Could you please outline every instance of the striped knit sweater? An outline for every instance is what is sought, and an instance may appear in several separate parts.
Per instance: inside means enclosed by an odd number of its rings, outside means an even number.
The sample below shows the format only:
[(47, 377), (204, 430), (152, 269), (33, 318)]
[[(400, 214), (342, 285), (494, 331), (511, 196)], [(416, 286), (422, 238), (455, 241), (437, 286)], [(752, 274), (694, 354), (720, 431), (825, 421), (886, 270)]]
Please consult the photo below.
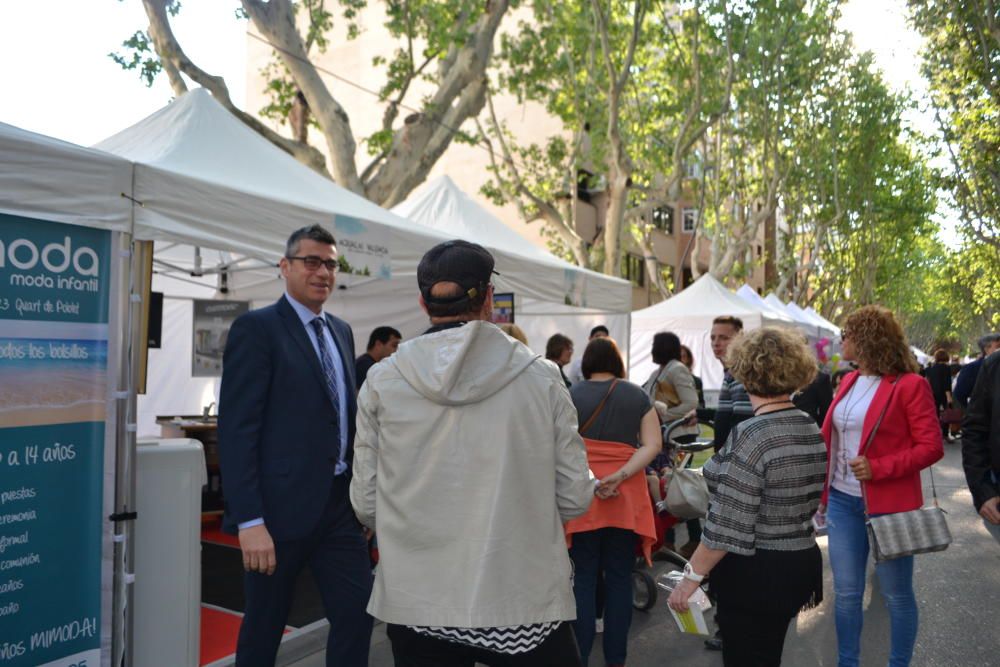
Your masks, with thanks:
[(790, 551), (809, 548), (816, 544), (811, 519), (818, 506), (825, 480), (826, 466), (826, 450), (822, 436), (814, 420), (799, 410), (791, 408), (761, 415), (745, 421), (733, 430), (726, 445), (705, 464), (703, 471), (712, 495), (702, 541), (708, 547), (741, 555), (753, 555), (757, 549)]

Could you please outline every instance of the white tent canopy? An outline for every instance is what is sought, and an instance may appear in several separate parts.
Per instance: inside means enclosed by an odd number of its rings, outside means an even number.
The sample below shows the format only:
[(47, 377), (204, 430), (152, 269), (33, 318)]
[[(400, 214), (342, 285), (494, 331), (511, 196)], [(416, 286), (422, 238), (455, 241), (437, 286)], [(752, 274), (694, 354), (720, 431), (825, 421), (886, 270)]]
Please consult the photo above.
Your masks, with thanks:
[[(510, 261), (508, 270), (552, 285), (559, 284), (567, 274), (579, 276), (584, 285), (578, 305), (565, 305), (565, 295), (560, 292), (551, 293), (545, 298), (526, 296), (515, 291), (515, 320), (525, 332), (532, 348), (543, 352), (545, 341), (554, 333), (562, 333), (577, 342), (576, 356), (581, 355), (590, 329), (599, 324), (607, 326), (612, 337), (620, 342), (622, 354), (628, 356), (630, 284), (626, 281), (577, 267), (539, 248), (503, 223), (456, 186), (448, 176), (441, 176), (415, 192), (410, 198), (393, 208), (393, 212), (411, 221), (452, 238), (459, 238), (478, 243), (507, 255)], [(618, 304), (614, 309), (586, 307), (596, 298), (606, 306)], [(604, 292), (608, 297), (596, 296)], [(506, 273), (499, 269), (503, 279)]]
[[(416, 225), (331, 182), (300, 163), (244, 125), (202, 89), (194, 89), (142, 121), (97, 145), (134, 163), (134, 187), (131, 196), (136, 200), (134, 234), (140, 240), (156, 240), (157, 284), (167, 298), (191, 299), (191, 291), (213, 293), (225, 273), (226, 298), (251, 301), (258, 307), (276, 299), (285, 288), (275, 267), (291, 231), (316, 222), (332, 228), (341, 250), (352, 264), (359, 265), (344, 248), (382, 249), (371, 278), (342, 273), (328, 309), (353, 324), (357, 352), (362, 351), (374, 326), (394, 325), (408, 339), (427, 327), (427, 317), (418, 307), (415, 274), (421, 256), (433, 245), (456, 236), (452, 233)], [(512, 292), (523, 299), (545, 304), (544, 314), (559, 323), (570, 305), (586, 308), (592, 318), (586, 328), (603, 322), (607, 313), (627, 314), (630, 303), (629, 283), (567, 265), (526, 263), (524, 253), (511, 251), (506, 244), (493, 249), (499, 275), (495, 281), (498, 292)], [(181, 376), (174, 367), (169, 380), (158, 385), (158, 414), (200, 411), (211, 380)], [(153, 401), (142, 399), (140, 433), (149, 432), (154, 414), (148, 408)], [(155, 355), (176, 364), (190, 353), (182, 347)], [(184, 275), (196, 270), (200, 262), (204, 277)], [(150, 379), (160, 372), (151, 359)]]
[(807, 316), (804, 312), (797, 308), (793, 309), (790, 306), (795, 304), (785, 304), (772, 292), (764, 297), (765, 303), (774, 309), (787, 313), (807, 334), (812, 341), (818, 340), (820, 336), (818, 324)]
[[(455, 236), (416, 225), (339, 186), (296, 161), (235, 118), (203, 89), (194, 89), (142, 121), (95, 146), (136, 162), (135, 198), (143, 204), (136, 214), (136, 237), (142, 239), (160, 239), (245, 254), (276, 262), (283, 252), (285, 240), (292, 230), (318, 222), (332, 225), (337, 235), (349, 234), (359, 222), (368, 223), (371, 234), (389, 247), (392, 276), (415, 276), (416, 266), (425, 251), (436, 243)], [(629, 284), (619, 280), (593, 280), (589, 272), (573, 267), (554, 275), (523, 275), (514, 270), (518, 258), (503, 248), (496, 248), (497, 268), (503, 275), (500, 287), (514, 287), (517, 293), (547, 301), (581, 300), (586, 307), (614, 312), (627, 311), (629, 305), (621, 300)]]
[(746, 300), (730, 291), (710, 274), (705, 274), (689, 287), (669, 299), (632, 313), (630, 380), (643, 383), (655, 367), (650, 355), (653, 336), (658, 332), (669, 331), (675, 333), (692, 351), (695, 363), (694, 373), (701, 377), (706, 389), (719, 389), (725, 371), (712, 354), (710, 340), (712, 321), (719, 316), (735, 316), (742, 320), (747, 331), (767, 325), (788, 325), (787, 319), (775, 315), (771, 310)]
[(761, 297), (753, 288), (745, 284), (736, 291), (736, 294), (745, 300), (762, 308), (768, 312), (772, 319), (784, 322), (790, 326), (796, 325), (797, 321), (793, 318), (783, 309), (775, 308)]
[(43, 218), (54, 221), (116, 231), (128, 231), (132, 205), (122, 194), (131, 192), (132, 166), (127, 160), (0, 123), (0, 211), (12, 215)]
[(786, 306), (787, 312), (804, 322), (812, 324), (816, 329), (819, 338), (832, 338), (837, 335), (831, 327), (831, 325), (817, 315), (810, 313), (793, 302), (789, 302)]
[(839, 338), (842, 330), (835, 324), (821, 315), (814, 309), (812, 307), (808, 307), (804, 311), (816, 320), (822, 327), (831, 332)]

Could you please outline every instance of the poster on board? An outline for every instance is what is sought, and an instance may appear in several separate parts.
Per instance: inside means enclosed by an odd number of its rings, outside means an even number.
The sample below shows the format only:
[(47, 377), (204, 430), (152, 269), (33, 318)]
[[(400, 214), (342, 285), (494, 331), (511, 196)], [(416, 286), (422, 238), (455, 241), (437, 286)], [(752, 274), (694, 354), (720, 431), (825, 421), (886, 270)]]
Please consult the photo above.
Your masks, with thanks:
[(109, 375), (108, 354), (111, 270), (111, 232), (0, 214), (0, 629), (0, 663), (5, 667), (91, 665), (101, 664), (103, 511)]
[(221, 377), (223, 356), (229, 330), (236, 318), (249, 311), (249, 301), (194, 300), (193, 309), (192, 377)]
[(513, 291), (506, 293), (494, 293), (491, 321), (496, 324), (513, 324), (515, 320), (515, 303)]

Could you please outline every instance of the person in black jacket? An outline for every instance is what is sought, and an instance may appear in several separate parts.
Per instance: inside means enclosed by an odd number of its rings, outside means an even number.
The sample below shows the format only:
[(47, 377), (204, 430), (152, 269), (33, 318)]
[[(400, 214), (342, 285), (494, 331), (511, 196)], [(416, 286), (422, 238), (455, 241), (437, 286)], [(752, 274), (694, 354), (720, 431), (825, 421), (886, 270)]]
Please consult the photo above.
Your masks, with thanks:
[(812, 382), (804, 388), (791, 396), (796, 407), (814, 419), (818, 425), (822, 426), (833, 399), (833, 388), (830, 374), (820, 370)]
[(962, 447), (963, 465), (968, 485), (972, 494), (974, 504), (989, 531), (1000, 543), (1000, 367), (1000, 351), (991, 354), (983, 363), (962, 424)]
[[(944, 349), (938, 349), (934, 354), (934, 364), (926, 370), (925, 376), (930, 384), (938, 410), (939, 415), (944, 410), (951, 407), (952, 398), (951, 393), (951, 371), (949, 363), (950, 357)], [(942, 436), (947, 438), (949, 429), (947, 424), (941, 424)]]

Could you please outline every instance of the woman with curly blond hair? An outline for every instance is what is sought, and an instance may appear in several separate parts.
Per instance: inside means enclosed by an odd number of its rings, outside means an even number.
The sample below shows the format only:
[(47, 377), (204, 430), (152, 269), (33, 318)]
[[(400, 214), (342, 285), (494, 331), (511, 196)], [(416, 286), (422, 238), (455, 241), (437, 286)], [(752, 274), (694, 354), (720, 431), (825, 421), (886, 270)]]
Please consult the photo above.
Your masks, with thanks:
[(814, 606), (822, 600), (822, 558), (815, 541), (812, 518), (818, 506), (826, 467), (826, 450), (816, 420), (794, 407), (790, 395), (809, 383), (817, 372), (816, 360), (799, 334), (775, 327), (752, 331), (733, 342), (727, 353), (727, 368), (747, 391), (755, 416), (734, 426), (724, 447), (702, 468), (712, 494), (702, 539), (684, 572), (684, 581), (673, 591), (668, 604), (677, 611), (687, 610), (689, 598), (703, 578), (711, 572), (711, 584), (718, 601), (716, 616), (723, 636), (723, 657), (725, 667), (779, 665), (788, 625), (801, 609)]
[[(821, 506), (829, 531), (829, 556), (833, 573), (839, 667), (854, 667), (860, 664), (860, 642), (869, 544), (866, 529), (866, 508), (871, 515), (911, 511), (923, 505), (920, 471), (943, 457), (943, 447), (934, 398), (911, 353), (900, 324), (889, 310), (878, 306), (864, 306), (848, 316), (842, 331), (842, 357), (857, 364), (858, 370), (847, 375), (841, 383), (822, 427), (829, 454), (828, 470)], [(913, 589), (913, 556), (877, 563), (875, 568), (889, 613), (891, 630), (890, 667), (903, 667), (910, 664), (918, 628), (918, 611)]]

